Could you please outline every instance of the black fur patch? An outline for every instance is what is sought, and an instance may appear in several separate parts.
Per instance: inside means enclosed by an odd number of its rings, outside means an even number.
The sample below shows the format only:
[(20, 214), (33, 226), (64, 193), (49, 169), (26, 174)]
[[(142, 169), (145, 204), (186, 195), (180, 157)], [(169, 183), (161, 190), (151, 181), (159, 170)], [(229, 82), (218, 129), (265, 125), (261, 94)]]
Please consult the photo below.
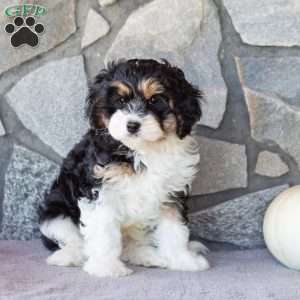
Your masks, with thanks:
[[(96, 164), (104, 166), (112, 162), (127, 162), (132, 163), (130, 150), (111, 137), (106, 130), (97, 131), (91, 129), (72, 150), (64, 160), (58, 177), (53, 183), (49, 193), (45, 193), (45, 198), (39, 209), (40, 222), (60, 216), (70, 217), (75, 224), (79, 226), (80, 218), (80, 211), (78, 205), (78, 198), (85, 197), (91, 200), (95, 200), (96, 195), (92, 192), (92, 188), (100, 187), (102, 183), (101, 179), (96, 179), (93, 175), (93, 169)], [(45, 243), (46, 246), (50, 243)]]

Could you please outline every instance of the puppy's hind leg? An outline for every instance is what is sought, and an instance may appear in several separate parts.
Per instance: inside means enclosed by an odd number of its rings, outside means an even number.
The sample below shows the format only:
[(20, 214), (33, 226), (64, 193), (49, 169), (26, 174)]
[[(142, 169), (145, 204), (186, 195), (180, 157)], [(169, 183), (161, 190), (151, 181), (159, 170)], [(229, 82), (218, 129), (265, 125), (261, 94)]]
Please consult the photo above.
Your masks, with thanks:
[(40, 230), (45, 237), (52, 241), (56, 242), (59, 246), (60, 249), (56, 251), (46, 259), (49, 265), (68, 266), (80, 266), (84, 263), (83, 246), (83, 239), (80, 233), (79, 229), (72, 221), (69, 217), (59, 216), (53, 219), (47, 219), (40, 224)]

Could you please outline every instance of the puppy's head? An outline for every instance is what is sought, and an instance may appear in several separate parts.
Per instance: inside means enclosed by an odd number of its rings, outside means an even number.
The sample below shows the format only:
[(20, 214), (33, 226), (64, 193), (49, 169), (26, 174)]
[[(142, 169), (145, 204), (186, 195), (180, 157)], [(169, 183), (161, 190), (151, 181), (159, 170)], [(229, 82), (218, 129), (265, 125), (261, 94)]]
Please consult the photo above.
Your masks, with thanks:
[(145, 143), (155, 143), (175, 134), (181, 139), (190, 134), (193, 125), (199, 120), (201, 113), (199, 101), (202, 95), (200, 91), (187, 82), (183, 73), (179, 68), (171, 66), (167, 61), (161, 63), (154, 60), (141, 60), (135, 59), (111, 64), (97, 76), (94, 83), (90, 88), (87, 104), (86, 112), (91, 124), (92, 128), (101, 128), (106, 127), (115, 139), (134, 149)]

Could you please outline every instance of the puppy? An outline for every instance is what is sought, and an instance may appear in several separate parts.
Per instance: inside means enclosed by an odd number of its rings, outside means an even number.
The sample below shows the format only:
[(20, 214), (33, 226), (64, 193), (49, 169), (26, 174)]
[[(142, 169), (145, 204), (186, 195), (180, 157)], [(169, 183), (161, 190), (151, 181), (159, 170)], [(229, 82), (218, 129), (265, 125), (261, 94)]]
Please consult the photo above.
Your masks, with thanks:
[(40, 228), (45, 246), (55, 251), (47, 260), (49, 264), (68, 266), (82, 266), (87, 273), (100, 277), (129, 275), (132, 271), (123, 262), (128, 262), (135, 265), (152, 266), (187, 271), (202, 271), (209, 267), (207, 260), (196, 252), (206, 249), (201, 243), (189, 243), (189, 233), (185, 217), (185, 202), (193, 179), (197, 171), (196, 166), (199, 161), (199, 154), (196, 142), (191, 135), (192, 126), (200, 119), (201, 113), (199, 102), (202, 96), (201, 92), (189, 83), (180, 69), (170, 65), (167, 61), (143, 60), (134, 59), (111, 64), (97, 76), (89, 91), (86, 112), (91, 128), (65, 159), (60, 174), (40, 207)]

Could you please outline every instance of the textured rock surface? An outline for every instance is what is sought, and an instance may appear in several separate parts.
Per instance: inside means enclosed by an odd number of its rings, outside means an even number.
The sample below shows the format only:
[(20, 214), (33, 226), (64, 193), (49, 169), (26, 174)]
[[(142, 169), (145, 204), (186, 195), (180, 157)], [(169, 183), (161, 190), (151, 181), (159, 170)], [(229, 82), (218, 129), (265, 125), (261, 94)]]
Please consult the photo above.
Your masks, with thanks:
[(299, 102), (300, 94), (300, 57), (243, 57), (239, 58), (236, 58), (236, 62), (242, 84), (252, 89), (279, 97), (289, 104), (300, 107), (300, 100)]
[[(7, 70), (40, 54), (46, 52), (67, 39), (70, 35), (76, 31), (74, 0), (47, 0), (42, 2), (48, 9), (48, 14), (40, 18), (37, 20), (45, 25), (45, 32), (41, 37), (38, 47), (33, 48), (28, 46), (25, 46), (19, 49), (13, 48), (10, 44), (10, 36), (8, 35), (2, 30), (0, 36), (1, 53), (0, 58), (0, 74)], [(0, 15), (0, 28), (3, 29), (7, 23), (13, 22), (13, 18), (8, 18), (2, 12)], [(5, 8), (14, 4), (11, 0), (1, 0), (0, 11), (3, 12)]]
[[(132, 13), (127, 20), (108, 53), (107, 58), (117, 58), (121, 56), (127, 57), (134, 56), (142, 57), (146, 55), (150, 57), (153, 50), (154, 57), (161, 53), (176, 52), (180, 49), (182, 50), (190, 46), (198, 31), (203, 17), (202, 6), (202, 2), (197, 0), (178, 1), (168, 0), (154, 0)], [(135, 46), (141, 42), (140, 47)], [(188, 18), (189, 22), (185, 22)]]
[(283, 185), (245, 195), (226, 202), (208, 209), (194, 213), (189, 215), (190, 225), (192, 231), (196, 236), (210, 240), (230, 243), (244, 247), (255, 247), (264, 245), (262, 233), (263, 216), (268, 205), (280, 192), (288, 188), (288, 185)]
[(199, 171), (193, 185), (192, 194), (195, 195), (207, 194), (226, 190), (230, 189), (247, 187), (247, 159), (245, 150), (245, 146), (230, 143), (217, 140), (214, 140), (203, 137), (198, 137), (197, 140), (198, 140), (201, 158), (200, 157)]
[(269, 96), (249, 89), (245, 87), (244, 90), (250, 117), (251, 133), (253, 138), (260, 142), (270, 142), (278, 144), (282, 149), (290, 154), (295, 159), (300, 167), (300, 112), (292, 107), (288, 105), (278, 98)]
[(300, 166), (300, 113), (299, 109), (300, 105), (299, 99), (300, 93), (300, 59), (296, 57), (279, 57), (275, 58), (259, 57), (245, 57), (243, 58), (236, 58), (236, 62), (241, 83), (242, 83), (250, 117), (251, 133), (254, 139), (260, 142), (269, 142), (278, 144), (283, 150), (288, 152), (297, 162)]
[(98, 0), (99, 5), (102, 7), (108, 6), (113, 4), (117, 2), (117, 0)]
[(2, 223), (0, 226), (0, 239), (20, 239), (25, 240), (39, 237), (38, 223), (37, 208), (43, 197), (45, 191), (50, 185), (58, 171), (58, 166), (39, 155), (23, 148), (15, 145), (12, 157), (7, 170), (5, 180), (5, 185), (4, 198), (2, 210), (3, 212)]
[(221, 74), (220, 66), (218, 60), (218, 50), (221, 39), (220, 27), (217, 12), (213, 3), (209, 0), (198, 1), (198, 0), (177, 1), (169, 0), (154, 0), (136, 11), (129, 17), (113, 43), (106, 56), (106, 61), (122, 57), (136, 57), (145, 58), (149, 57), (158, 59), (163, 58), (168, 59), (171, 63), (176, 64), (184, 70), (188, 79), (205, 91), (207, 101), (203, 103), (203, 117), (200, 123), (214, 128), (218, 127), (222, 119), (225, 110), (227, 90)]
[(12, 141), (6, 135), (5, 137), (1, 136), (0, 137), (0, 229), (1, 227), (2, 219), (3, 215), (2, 211), (2, 206), (4, 195), (4, 190), (5, 176), (9, 162), (10, 160), (13, 147)]
[(107, 21), (99, 14), (94, 10), (90, 8), (87, 18), (84, 33), (83, 35), (81, 44), (82, 48), (84, 48), (90, 45), (97, 40), (104, 36), (109, 32), (110, 28), (110, 27)]
[(300, 45), (300, 21), (299, 17), (300, 11), (300, 4), (298, 0), (267, 0), (269, 1), (253, 0), (244, 1), (236, 0), (223, 0), (224, 4), (228, 11), (231, 17), (236, 30), (240, 33), (242, 39), (245, 43), (264, 46), (269, 46), (273, 45), (278, 46), (289, 46)]
[(52, 147), (55, 151), (64, 156), (81, 137), (85, 133), (87, 126), (84, 116), (84, 109), (85, 99), (87, 92), (87, 82), (84, 69), (83, 58), (80, 56), (55, 61), (47, 64), (29, 74), (22, 79), (8, 92), (7, 97), (8, 102), (14, 109), (25, 126), (40, 137), (44, 142)]
[(257, 161), (255, 172), (258, 174), (265, 176), (273, 177), (277, 177), (282, 175), (288, 172), (289, 170), (288, 166), (283, 162), (278, 154), (273, 153), (266, 151), (262, 151), (264, 152), (260, 152)]

